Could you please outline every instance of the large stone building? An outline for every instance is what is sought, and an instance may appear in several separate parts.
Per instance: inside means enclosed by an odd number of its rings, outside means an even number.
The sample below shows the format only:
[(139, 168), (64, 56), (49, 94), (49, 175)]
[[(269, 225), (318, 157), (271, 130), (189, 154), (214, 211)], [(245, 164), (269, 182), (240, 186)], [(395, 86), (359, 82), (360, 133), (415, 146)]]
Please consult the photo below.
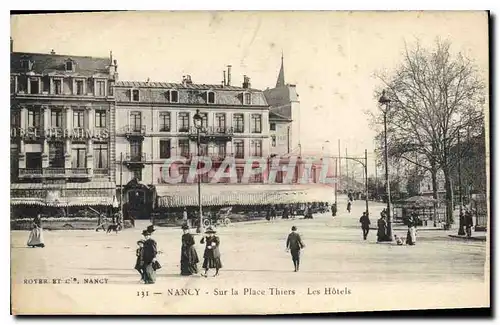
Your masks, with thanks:
[[(299, 155), (299, 101), (293, 85), (285, 85), (283, 61), (276, 88), (263, 91), (251, 87), (250, 78), (244, 76), (241, 86), (232, 86), (230, 65), (221, 84), (198, 84), (185, 75), (179, 83), (118, 81), (117, 62), (112, 57), (102, 58), (40, 53), (11, 52), (11, 200), (13, 215), (31, 216), (44, 210), (50, 215), (65, 215), (78, 214), (88, 206), (103, 212), (122, 203), (125, 217), (148, 218), (154, 209), (188, 207), (198, 206), (197, 176), (192, 173), (198, 166), (208, 169), (199, 176), (202, 187), (202, 206), (247, 205), (262, 205), (276, 203), (327, 201), (311, 191), (309, 183), (318, 181), (320, 168), (314, 163), (308, 172), (308, 164)], [(298, 157), (292, 175), (282, 168)], [(201, 118), (201, 131), (195, 128), (193, 118), (198, 113)], [(210, 162), (196, 163), (198, 154)], [(172, 184), (172, 175), (179, 175), (180, 182)], [(230, 161), (230, 167), (220, 168), (226, 161)], [(278, 166), (270, 167), (278, 157)], [(219, 178), (221, 172), (231, 173)], [(199, 153), (196, 147), (199, 139), (200, 145)]]
[[(237, 183), (241, 183), (245, 164), (249, 157), (258, 158), (269, 157), (269, 108), (262, 91), (251, 88), (250, 79), (245, 77), (241, 87), (230, 85), (231, 74), (229, 69), (227, 82), (220, 84), (198, 84), (193, 82), (190, 76), (185, 76), (182, 82), (176, 83), (121, 81), (116, 83), (116, 137), (117, 159), (123, 158), (117, 165), (117, 185), (123, 184), (123, 201), (136, 215), (145, 213), (155, 206), (155, 196), (172, 195), (181, 188), (191, 194), (179, 195), (186, 200), (178, 200), (180, 205), (191, 205), (189, 197), (196, 196), (196, 187), (187, 179), (192, 160), (197, 157), (197, 130), (194, 126), (193, 118), (198, 110), (202, 120), (200, 155), (211, 158), (212, 169), (201, 176), (201, 183), (213, 182), (213, 177), (221, 162), (227, 157), (234, 158), (237, 177)], [(181, 174), (180, 184), (174, 185), (168, 184), (167, 177), (172, 167)], [(263, 179), (255, 177), (249, 182), (260, 183)], [(227, 179), (220, 179), (217, 183), (229, 183)], [(181, 158), (186, 160), (172, 162), (174, 158)], [(211, 191), (216, 191), (216, 186), (211, 185)], [(209, 196), (205, 190), (205, 196)]]
[(57, 54), (53, 51), (49, 53), (27, 53), (13, 52), (13, 44), (11, 39), (11, 143), (10, 147), (11, 165), (11, 199), (12, 211), (14, 215), (20, 214), (30, 216), (40, 211), (39, 206), (64, 210), (66, 214), (72, 210), (88, 206), (105, 209), (113, 202), (115, 190), (114, 177), (114, 143), (113, 138), (114, 106), (113, 85), (117, 77), (117, 63), (112, 57), (100, 58)]

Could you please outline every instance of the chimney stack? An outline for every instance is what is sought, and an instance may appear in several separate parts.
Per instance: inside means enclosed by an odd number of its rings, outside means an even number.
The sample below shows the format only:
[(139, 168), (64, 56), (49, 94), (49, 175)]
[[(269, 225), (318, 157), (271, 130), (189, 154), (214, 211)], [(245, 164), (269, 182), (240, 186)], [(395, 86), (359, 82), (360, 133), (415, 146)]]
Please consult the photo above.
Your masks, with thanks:
[(248, 76), (244, 75), (243, 88), (247, 89), (251, 88), (250, 78)]
[(227, 85), (226, 76), (226, 72), (224, 69), (223, 74), (223, 86), (226, 86)]
[(231, 67), (233, 66), (229, 65), (226, 67), (228, 68), (227, 73), (227, 86), (231, 86)]

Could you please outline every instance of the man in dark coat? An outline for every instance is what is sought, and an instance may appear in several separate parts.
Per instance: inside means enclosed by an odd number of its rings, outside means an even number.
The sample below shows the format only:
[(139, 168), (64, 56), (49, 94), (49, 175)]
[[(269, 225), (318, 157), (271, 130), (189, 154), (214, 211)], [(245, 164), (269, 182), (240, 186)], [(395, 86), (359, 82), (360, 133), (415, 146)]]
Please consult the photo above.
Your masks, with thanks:
[(368, 216), (366, 212), (363, 212), (362, 216), (360, 217), (359, 221), (361, 224), (361, 226), (363, 234), (363, 239), (366, 240), (368, 235), (371, 222), (370, 221)]
[(333, 204), (332, 205), (331, 211), (332, 213), (332, 217), (335, 217), (337, 213), (337, 204), (335, 203)]
[(294, 264), (295, 272), (299, 271), (300, 259), (300, 250), (304, 248), (305, 246), (302, 241), (300, 236), (297, 232), (296, 233), (297, 229), (294, 225), (291, 229), (291, 233), (288, 236), (286, 244), (286, 250), (291, 252), (292, 260)]

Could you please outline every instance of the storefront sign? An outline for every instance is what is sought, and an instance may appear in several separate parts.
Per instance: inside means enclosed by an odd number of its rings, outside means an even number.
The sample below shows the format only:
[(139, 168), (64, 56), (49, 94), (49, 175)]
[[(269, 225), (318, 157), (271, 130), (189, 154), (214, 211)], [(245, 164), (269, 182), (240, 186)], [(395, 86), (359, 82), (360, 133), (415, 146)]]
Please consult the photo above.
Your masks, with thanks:
[(50, 128), (44, 130), (40, 128), (31, 127), (26, 129), (22, 128), (11, 128), (11, 137), (14, 138), (20, 137), (21, 138), (36, 139), (44, 137), (64, 139), (68, 138), (75, 139), (89, 139), (94, 138), (101, 139), (105, 139), (109, 138), (109, 130), (102, 128), (89, 129), (81, 128), (66, 129), (62, 128)]

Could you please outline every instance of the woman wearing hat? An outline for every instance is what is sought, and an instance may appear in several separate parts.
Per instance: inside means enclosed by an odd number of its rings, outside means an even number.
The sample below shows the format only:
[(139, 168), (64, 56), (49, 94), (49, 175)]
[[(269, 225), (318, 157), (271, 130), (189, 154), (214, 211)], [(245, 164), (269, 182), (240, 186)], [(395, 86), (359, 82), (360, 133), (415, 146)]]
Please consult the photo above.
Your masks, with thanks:
[(186, 224), (182, 226), (183, 230), (181, 252), (181, 262), (180, 260), (181, 268), (181, 275), (189, 276), (190, 275), (197, 274), (198, 272), (197, 264), (199, 261), (198, 255), (195, 248), (195, 242), (193, 236), (189, 232), (189, 226)]
[(156, 277), (156, 271), (152, 264), (156, 261), (157, 249), (157, 244), (155, 240), (151, 238), (151, 234), (155, 231), (154, 226), (148, 226), (148, 228), (141, 233), (145, 238), (142, 251), (143, 253), (142, 257), (143, 263), (143, 277), (145, 284), (151, 284), (155, 283)]
[(219, 237), (215, 236), (216, 231), (209, 226), (206, 231), (206, 236), (202, 238), (200, 243), (203, 244), (205, 243), (206, 245), (204, 253), (204, 258), (203, 267), (205, 271), (202, 275), (206, 277), (209, 269), (214, 268), (217, 270), (214, 276), (217, 276), (222, 265), (220, 257), (220, 253), (219, 249), (220, 243)]

